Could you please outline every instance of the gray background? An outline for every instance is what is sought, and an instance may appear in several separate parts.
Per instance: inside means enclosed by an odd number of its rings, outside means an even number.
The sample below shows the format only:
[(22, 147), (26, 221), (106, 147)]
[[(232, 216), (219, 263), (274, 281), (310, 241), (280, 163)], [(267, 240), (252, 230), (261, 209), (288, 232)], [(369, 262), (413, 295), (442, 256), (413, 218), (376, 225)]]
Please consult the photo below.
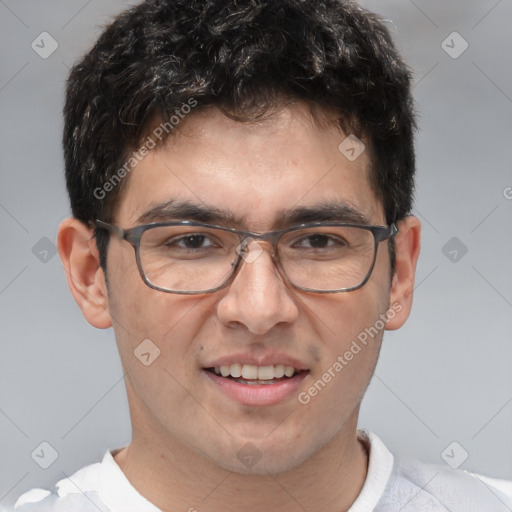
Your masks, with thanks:
[[(416, 213), (423, 222), (423, 250), (419, 262), (413, 314), (402, 330), (386, 334), (381, 359), (363, 406), (361, 424), (376, 431), (392, 449), (443, 465), (441, 453), (453, 441), (460, 443), (447, 452), (459, 463), (467, 450), (469, 457), (460, 467), (502, 478), (512, 478), (512, 387), (511, 382), (512, 272), (510, 262), (512, 239), (512, 203), (511, 146), (512, 80), (510, 25), (512, 10), (511, 0), (367, 0), (362, 3), (385, 16), (401, 50), (415, 72), (415, 94), (420, 120)], [(71, 63), (90, 46), (109, 17), (128, 4), (120, 1), (78, 0), (0, 0), (0, 51), (1, 165), (0, 218), (1, 233), (0, 304), (1, 345), (0, 367), (0, 502), (8, 504), (27, 488), (48, 486), (81, 466), (100, 459), (106, 449), (124, 445), (130, 440), (130, 426), (122, 375), (112, 330), (99, 331), (86, 324), (68, 291), (60, 260), (45, 237), (54, 241), (58, 224), (68, 214), (60, 142), (64, 82)], [(42, 31), (49, 32), (60, 46), (48, 59), (42, 59), (30, 46)], [(52, 444), (59, 458), (45, 471), (30, 456), (43, 440)], [(470, 44), (468, 50), (455, 60), (440, 45), (455, 30)], [(454, 52), (461, 48), (459, 39), (447, 39)], [(443, 249), (452, 236), (458, 239)]]

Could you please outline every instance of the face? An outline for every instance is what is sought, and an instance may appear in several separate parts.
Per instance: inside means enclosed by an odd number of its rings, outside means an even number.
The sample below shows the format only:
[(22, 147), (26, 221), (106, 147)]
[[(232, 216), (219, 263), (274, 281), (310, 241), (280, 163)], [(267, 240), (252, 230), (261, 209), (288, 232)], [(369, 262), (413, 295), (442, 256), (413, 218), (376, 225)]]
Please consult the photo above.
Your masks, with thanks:
[[(384, 324), (382, 317), (390, 307), (390, 266), (387, 242), (381, 242), (372, 276), (362, 288), (346, 293), (318, 294), (296, 290), (279, 275), (267, 245), (254, 261), (246, 260), (229, 286), (213, 293), (200, 295), (179, 295), (151, 289), (140, 278), (132, 246), (112, 235), (108, 251), (108, 307), (125, 369), (134, 433), (168, 446), (178, 443), (230, 471), (261, 473), (286, 471), (298, 466), (324, 447), (355, 429), (359, 405), (377, 360)], [(229, 226), (257, 233), (280, 228), (287, 212), (299, 207), (314, 208), (330, 203), (355, 209), (369, 224), (385, 225), (384, 212), (369, 183), (369, 160), (366, 152), (351, 162), (337, 148), (346, 136), (336, 127), (321, 129), (311, 121), (306, 107), (297, 104), (258, 124), (238, 123), (212, 109), (191, 114), (165, 146), (150, 152), (132, 172), (115, 216), (115, 223), (124, 228), (134, 227), (147, 212), (167, 203), (185, 201), (204, 209), (219, 209), (230, 214)], [(206, 369), (235, 364), (262, 366), (285, 365), (300, 370), (296, 376), (270, 384), (253, 386), (215, 375)], [(160, 356), (146, 367), (134, 355), (134, 351), (146, 338), (159, 348)], [(180, 220), (188, 217), (169, 216), (165, 208), (159, 208), (151, 220)], [(257, 453), (260, 460), (253, 467), (244, 460), (245, 451)], [(374, 330), (363, 345), (361, 333), (372, 326)]]

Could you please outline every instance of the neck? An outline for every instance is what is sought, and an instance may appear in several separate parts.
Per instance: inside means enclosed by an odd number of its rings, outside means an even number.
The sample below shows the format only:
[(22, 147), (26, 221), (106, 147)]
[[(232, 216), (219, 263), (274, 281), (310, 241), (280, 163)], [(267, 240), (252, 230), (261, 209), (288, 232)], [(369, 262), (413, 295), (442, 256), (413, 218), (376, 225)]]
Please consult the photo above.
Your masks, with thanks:
[(164, 512), (199, 510), (203, 512), (234, 511), (254, 512), (264, 510), (277, 510), (288, 512), (329, 509), (338, 512), (347, 511), (358, 496), (366, 477), (368, 458), (365, 447), (356, 439), (357, 412), (349, 425), (305, 463), (285, 473), (260, 475), (235, 473), (222, 468), (174, 439), (167, 437), (164, 442), (147, 431), (135, 429), (130, 445), (115, 455), (115, 460), (136, 490)]

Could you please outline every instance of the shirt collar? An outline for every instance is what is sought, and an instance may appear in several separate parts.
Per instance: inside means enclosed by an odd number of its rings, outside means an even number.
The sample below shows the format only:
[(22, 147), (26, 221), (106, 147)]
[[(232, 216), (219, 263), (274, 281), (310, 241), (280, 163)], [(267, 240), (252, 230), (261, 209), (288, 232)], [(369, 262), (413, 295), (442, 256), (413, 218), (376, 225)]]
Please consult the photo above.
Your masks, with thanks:
[(358, 439), (365, 444), (369, 453), (368, 469), (366, 478), (360, 493), (348, 512), (366, 512), (374, 510), (382, 496), (388, 484), (392, 471), (394, 463), (394, 457), (376, 434), (366, 430), (362, 429), (358, 431)]

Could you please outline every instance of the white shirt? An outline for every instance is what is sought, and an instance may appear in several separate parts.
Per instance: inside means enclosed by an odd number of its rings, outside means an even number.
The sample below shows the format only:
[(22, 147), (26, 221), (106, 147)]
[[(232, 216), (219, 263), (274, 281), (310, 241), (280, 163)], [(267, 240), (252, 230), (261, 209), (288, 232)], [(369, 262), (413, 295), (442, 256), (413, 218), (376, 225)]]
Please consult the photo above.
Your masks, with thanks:
[[(369, 454), (368, 472), (361, 492), (348, 512), (508, 512), (512, 511), (512, 482), (493, 480), (443, 466), (429, 465), (414, 461), (395, 458), (376, 435), (368, 431), (360, 430), (359, 437), (367, 446)], [(82, 468), (71, 476), (58, 482), (54, 492), (41, 489), (34, 489), (22, 495), (15, 504), (15, 512), (127, 512), (161, 512), (132, 486), (114, 459), (112, 452), (107, 451), (102, 461)]]

